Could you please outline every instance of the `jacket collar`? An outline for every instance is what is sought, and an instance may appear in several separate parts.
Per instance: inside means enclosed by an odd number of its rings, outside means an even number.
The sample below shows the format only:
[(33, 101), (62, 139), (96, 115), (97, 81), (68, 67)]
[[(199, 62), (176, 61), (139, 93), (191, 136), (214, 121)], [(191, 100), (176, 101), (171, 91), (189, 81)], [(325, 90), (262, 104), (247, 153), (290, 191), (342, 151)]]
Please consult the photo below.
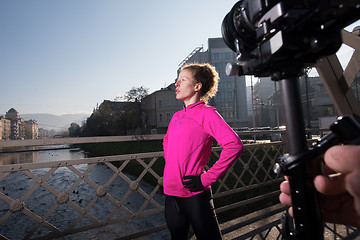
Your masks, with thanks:
[(194, 103), (187, 106), (187, 108), (184, 104), (183, 108), (186, 112), (187, 109), (191, 109), (200, 105), (205, 105), (205, 102), (204, 101), (200, 101), (195, 103)]

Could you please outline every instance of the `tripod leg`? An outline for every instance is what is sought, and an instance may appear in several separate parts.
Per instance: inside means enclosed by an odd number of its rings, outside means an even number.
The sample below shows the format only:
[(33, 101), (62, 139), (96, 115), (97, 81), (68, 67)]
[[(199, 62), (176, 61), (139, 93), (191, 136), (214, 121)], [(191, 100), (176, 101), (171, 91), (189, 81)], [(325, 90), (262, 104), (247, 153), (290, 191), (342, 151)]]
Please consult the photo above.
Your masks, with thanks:
[[(321, 218), (320, 211), (317, 199), (317, 193), (313, 183), (314, 176), (321, 173), (321, 162), (313, 159), (310, 159), (302, 164), (300, 164), (289, 171), (288, 176), (290, 185), (295, 225), (295, 232), (290, 234), (298, 239), (323, 239), (323, 224)], [(286, 133), (289, 155), (295, 155), (308, 150), (306, 142), (305, 128), (297, 77), (293, 77), (280, 80), (282, 103), (282, 109), (283, 115), (286, 121)]]

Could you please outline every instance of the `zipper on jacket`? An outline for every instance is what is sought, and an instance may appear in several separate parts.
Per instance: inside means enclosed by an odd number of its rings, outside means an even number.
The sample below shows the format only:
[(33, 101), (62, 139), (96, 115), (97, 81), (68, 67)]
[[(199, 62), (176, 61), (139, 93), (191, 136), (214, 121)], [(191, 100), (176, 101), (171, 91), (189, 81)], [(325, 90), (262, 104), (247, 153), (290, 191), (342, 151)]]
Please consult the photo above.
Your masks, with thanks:
[(179, 122), (179, 124), (181, 124), (184, 117), (185, 117), (187, 108), (184, 104), (184, 113)]

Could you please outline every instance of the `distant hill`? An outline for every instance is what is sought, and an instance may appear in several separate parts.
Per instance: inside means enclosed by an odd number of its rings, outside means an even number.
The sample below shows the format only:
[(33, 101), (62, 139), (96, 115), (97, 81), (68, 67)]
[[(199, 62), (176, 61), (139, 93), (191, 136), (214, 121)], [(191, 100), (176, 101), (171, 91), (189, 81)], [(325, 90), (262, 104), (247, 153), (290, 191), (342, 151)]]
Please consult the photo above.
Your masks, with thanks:
[(56, 130), (67, 129), (69, 128), (71, 123), (76, 123), (81, 126), (82, 126), (82, 122), (87, 120), (86, 119), (91, 115), (89, 114), (66, 114), (58, 116), (59, 115), (45, 114), (19, 114), (21, 115), (19, 116), (25, 120), (36, 120), (39, 126), (39, 128), (41, 128), (49, 130), (53, 129)]

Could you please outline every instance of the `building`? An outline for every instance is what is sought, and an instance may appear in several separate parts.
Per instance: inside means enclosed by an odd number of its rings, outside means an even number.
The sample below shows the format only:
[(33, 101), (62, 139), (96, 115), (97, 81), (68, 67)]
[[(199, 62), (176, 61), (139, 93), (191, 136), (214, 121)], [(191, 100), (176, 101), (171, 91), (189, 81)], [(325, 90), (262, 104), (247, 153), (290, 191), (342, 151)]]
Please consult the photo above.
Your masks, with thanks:
[(319, 128), (319, 117), (336, 117), (339, 115), (336, 111), (335, 107), (324, 86), (320, 77), (310, 77), (306, 78), (301, 76), (300, 81), (300, 92), (301, 96), (303, 113), (305, 121), (307, 127), (312, 128)]
[(112, 101), (108, 100), (105, 100), (100, 104), (99, 109), (106, 108), (104, 107), (109, 108), (112, 114), (120, 114), (125, 112), (126, 108), (129, 104), (129, 102)]
[(21, 118), (20, 117), (19, 113), (13, 108), (12, 108), (7, 112), (6, 113), (5, 118), (10, 120), (11, 126), (10, 135), (10, 139), (15, 140), (20, 139), (24, 139), (25, 137), (25, 129), (24, 120)]
[(0, 140), (4, 139), (3, 138), (3, 123), (2, 118), (4, 117), (0, 116)]
[[(303, 76), (298, 79), (299, 83), (299, 89), (301, 98), (304, 121), (306, 127), (311, 128), (319, 128), (319, 119), (326, 117), (337, 117), (338, 114), (324, 86), (320, 77), (307, 77)], [(269, 78), (260, 78), (258, 82), (254, 85), (253, 90), (254, 116), (254, 126), (259, 127), (263, 127), (268, 126), (273, 127), (286, 124), (282, 116), (281, 109), (281, 104), (280, 87), (278, 83), (270, 80)], [(358, 79), (356, 79), (351, 87), (356, 97), (358, 93), (358, 89), (356, 84)]]
[(14, 120), (20, 119), (20, 116), (18, 112), (13, 108), (10, 108), (8, 112), (7, 111), (5, 116), (7, 119)]
[(25, 138), (28, 139), (37, 139), (39, 136), (39, 130), (38, 125), (36, 120), (31, 120), (25, 121)]
[(11, 122), (10, 120), (5, 118), (2, 116), (0, 116), (0, 126), (1, 124), (0, 128), (1, 136), (0, 141), (1, 139), (5, 140), (9, 140), (11, 135)]
[[(179, 65), (178, 74), (182, 65), (189, 63), (210, 63), (215, 67), (219, 74), (220, 80), (218, 88), (218, 92), (214, 98), (209, 100), (209, 105), (214, 106), (228, 124), (234, 127), (239, 127), (248, 125), (247, 97), (246, 88), (245, 76), (237, 77), (225, 75), (225, 67), (228, 62), (234, 62), (235, 54), (227, 47), (222, 38), (210, 38), (208, 41), (208, 49), (206, 52), (203, 47), (198, 47), (185, 58)], [(154, 92), (142, 100), (142, 118), (143, 126), (147, 132), (151, 132), (163, 133), (165, 132), (173, 114), (182, 108), (182, 102), (177, 100), (175, 94), (175, 85), (172, 84), (167, 87)]]
[(227, 76), (225, 72), (226, 64), (235, 60), (235, 53), (230, 49), (226, 45), (222, 38), (208, 38), (208, 50), (204, 52), (203, 48), (196, 48), (180, 65), (187, 63), (210, 63), (215, 67), (219, 74), (220, 80), (218, 88), (218, 92), (214, 98), (209, 101), (209, 105), (214, 106), (228, 124), (234, 127), (240, 127), (248, 125), (248, 110), (246, 86), (245, 76)]
[(49, 137), (49, 131), (42, 128), (38, 128), (38, 138), (45, 138)]
[(141, 103), (142, 115), (142, 122), (143, 128), (146, 133), (165, 133), (167, 128), (174, 113), (182, 108), (183, 105), (181, 101), (177, 100), (175, 96), (175, 84), (173, 83), (168, 86), (157, 91), (147, 96), (143, 99)]
[(246, 86), (245, 76), (227, 76), (225, 72), (226, 64), (234, 61), (235, 57), (235, 53), (227, 47), (225, 43), (222, 38), (209, 38), (209, 48), (208, 48), (210, 59), (210, 63), (215, 66), (220, 76), (221, 81), (220, 81), (218, 93), (214, 98), (214, 105), (219, 112), (224, 118), (227, 123), (234, 127), (240, 127), (248, 125), (248, 110)]
[(5, 139), (6, 139), (5, 136), (5, 121), (9, 121), (7, 120), (2, 116), (0, 116), (0, 140)]
[(5, 118), (2, 116), (0, 116), (0, 139), (6, 140), (13, 139), (11, 140), (26, 139), (34, 139), (38, 138), (38, 125), (36, 121), (34, 120), (25, 121), (14, 108), (10, 108), (8, 112), (6, 112)]
[[(259, 127), (275, 126), (278, 125), (274, 123), (274, 119), (278, 116), (275, 115), (279, 112), (275, 108), (275, 104), (277, 104), (275, 93), (278, 87), (277, 88), (278, 82), (272, 81), (270, 77), (264, 77), (259, 79), (254, 85), (252, 94), (253, 98), (252, 100), (254, 115), (252, 120), (254, 121), (254, 126)], [(275, 97), (272, 99), (271, 97)]]

